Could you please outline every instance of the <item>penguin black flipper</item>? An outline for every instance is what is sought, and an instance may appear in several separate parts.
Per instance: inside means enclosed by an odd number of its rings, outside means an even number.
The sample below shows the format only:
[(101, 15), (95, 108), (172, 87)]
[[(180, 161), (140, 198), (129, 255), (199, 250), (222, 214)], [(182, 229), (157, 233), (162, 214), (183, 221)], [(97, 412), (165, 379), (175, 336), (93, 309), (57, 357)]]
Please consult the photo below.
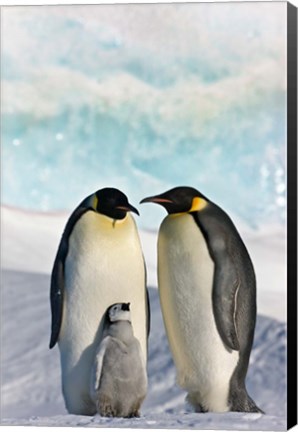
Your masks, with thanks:
[(212, 295), (214, 316), (218, 332), (223, 342), (229, 349), (239, 351), (241, 343), (239, 339), (239, 329), (241, 317), (237, 310), (237, 298), (240, 292), (244, 290), (250, 290), (251, 287), (255, 290), (254, 272), (250, 258), (244, 244), (233, 223), (227, 214), (212, 202), (212, 205), (208, 206), (203, 211), (191, 213), (204, 236), (209, 250), (210, 255), (213, 260), (215, 265)]
[(237, 333), (236, 312), (236, 303), (237, 293), (241, 285), (241, 283), (235, 271), (232, 257), (228, 255), (223, 258), (222, 254), (215, 250), (214, 252), (215, 261), (220, 260), (222, 265), (220, 266), (215, 265), (213, 288), (212, 295), (213, 299), (213, 308), (217, 329), (225, 345), (231, 349), (239, 351), (240, 347)]
[(146, 299), (147, 316), (146, 321), (147, 339), (147, 349), (148, 347), (148, 341), (150, 332), (151, 322), (151, 315), (150, 304), (149, 291), (146, 285), (147, 283), (147, 268), (146, 268), (144, 256), (143, 257), (144, 264), (145, 280)]
[(59, 335), (62, 321), (64, 294), (64, 265), (68, 250), (68, 240), (74, 226), (78, 220), (89, 208), (83, 204), (88, 200), (84, 200), (75, 210), (70, 217), (67, 223), (61, 239), (57, 254), (55, 259), (51, 277), (50, 299), (51, 305), (52, 324), (51, 325), (51, 335), (49, 347), (50, 349), (54, 347), (57, 342)]
[(146, 289), (146, 293), (147, 309), (147, 343), (148, 345), (148, 340), (150, 332), (151, 322), (151, 317), (150, 302), (148, 289)]
[(62, 319), (63, 304), (64, 296), (64, 274), (63, 263), (58, 253), (54, 263), (51, 280), (50, 298), (51, 304), (52, 321), (51, 330), (51, 335), (49, 347), (50, 349), (54, 347), (57, 341), (59, 336)]

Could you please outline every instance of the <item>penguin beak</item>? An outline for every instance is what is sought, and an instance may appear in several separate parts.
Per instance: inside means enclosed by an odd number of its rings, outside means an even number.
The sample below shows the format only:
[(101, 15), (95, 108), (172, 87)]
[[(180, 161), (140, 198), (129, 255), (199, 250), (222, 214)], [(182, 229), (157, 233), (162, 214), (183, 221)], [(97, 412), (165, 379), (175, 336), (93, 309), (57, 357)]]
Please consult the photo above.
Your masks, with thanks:
[(151, 196), (153, 197), (148, 197), (141, 200), (140, 203), (140, 204), (144, 203), (148, 203), (150, 202), (159, 204), (163, 205), (163, 203), (173, 203), (173, 201), (169, 199), (160, 197), (161, 196)]
[(117, 206), (116, 209), (122, 210), (128, 212), (133, 212), (137, 214), (138, 216), (139, 214), (139, 213), (137, 209), (130, 204), (128, 203), (127, 205), (123, 206)]

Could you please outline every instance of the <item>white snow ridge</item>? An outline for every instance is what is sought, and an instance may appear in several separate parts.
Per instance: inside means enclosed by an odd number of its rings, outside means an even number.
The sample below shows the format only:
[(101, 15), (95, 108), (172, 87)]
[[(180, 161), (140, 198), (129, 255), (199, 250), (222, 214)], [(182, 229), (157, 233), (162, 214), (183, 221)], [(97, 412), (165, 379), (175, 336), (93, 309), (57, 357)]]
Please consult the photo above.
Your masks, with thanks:
[[(259, 296), (259, 314), (257, 320), (254, 346), (251, 355), (247, 383), (248, 391), (257, 404), (266, 414), (228, 413), (192, 413), (185, 402), (185, 392), (175, 384), (175, 370), (165, 334), (156, 287), (149, 288), (151, 307), (151, 331), (149, 341), (148, 375), (149, 385), (147, 397), (141, 409), (141, 417), (130, 419), (93, 417), (70, 415), (66, 411), (61, 391), (59, 350), (55, 347), (52, 351), (48, 348), (50, 333), (50, 307), (49, 298), (50, 270), (67, 215), (54, 216), (31, 214), (2, 207), (2, 258), (1, 339), (1, 425), (64, 426), (74, 426), (116, 428), (173, 429), (254, 430), (286, 430), (286, 325), (281, 312), (264, 315), (265, 311), (270, 311), (270, 301), (272, 305), (272, 311), (276, 311), (276, 300), (283, 307), (286, 286), (281, 286), (270, 295), (271, 286), (259, 286), (259, 290), (268, 294)], [(252, 245), (257, 244), (256, 239), (244, 238), (253, 255), (257, 253), (265, 266), (271, 258), (278, 266), (283, 260), (284, 249), (278, 251), (266, 246), (266, 237), (263, 233), (257, 247), (263, 246), (267, 253), (258, 254)], [(156, 233), (141, 233), (146, 261), (151, 264), (153, 260), (151, 255), (156, 243)], [(44, 243), (42, 253), (43, 267), (38, 265), (39, 247), (43, 239)], [(149, 265), (149, 281), (155, 280), (150, 272), (157, 270)], [(275, 285), (273, 272), (269, 283)], [(266, 285), (265, 279), (261, 277), (261, 285)], [(275, 264), (271, 260), (272, 270)], [(272, 238), (272, 231), (267, 236)], [(261, 302), (266, 301), (266, 308)]]

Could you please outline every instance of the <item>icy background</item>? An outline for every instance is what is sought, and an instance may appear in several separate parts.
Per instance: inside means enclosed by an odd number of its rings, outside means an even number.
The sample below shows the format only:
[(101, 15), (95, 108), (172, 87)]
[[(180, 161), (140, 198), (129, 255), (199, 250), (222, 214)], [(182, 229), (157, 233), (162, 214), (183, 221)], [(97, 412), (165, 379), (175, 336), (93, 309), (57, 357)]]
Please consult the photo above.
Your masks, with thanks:
[[(253, 3), (181, 4), (15, 7), (3, 9), (2, 20), (2, 88), (3, 202), (25, 208), (41, 210), (64, 209), (71, 210), (87, 195), (104, 186), (111, 185), (122, 189), (135, 204), (144, 196), (161, 192), (176, 185), (188, 185), (196, 187), (213, 200), (256, 226), (269, 221), (283, 221), (285, 208), (286, 72), (286, 3)], [(140, 222), (143, 227), (155, 229), (161, 214), (144, 211)]]
[[(2, 267), (1, 310), (1, 425), (9, 425), (251, 430), (281, 430), (286, 428), (286, 258), (285, 230), (286, 56), (286, 2), (251, 3), (78, 6), (11, 7), (3, 9), (1, 26), (2, 46), (1, 138), (2, 152), (1, 263)], [(140, 419), (125, 420), (67, 415), (61, 392), (59, 350), (48, 350), (50, 330), (49, 281), (53, 262), (63, 228), (71, 211), (85, 196), (104, 186), (118, 187), (141, 212), (141, 217), (137, 219), (147, 266), (152, 315), (152, 326), (149, 343), (149, 388)], [(195, 187), (230, 213), (248, 248), (256, 270), (258, 286), (258, 316), (255, 340), (247, 381), (249, 392), (266, 414), (196, 414), (189, 412), (184, 400), (185, 394), (175, 383), (175, 371), (165, 336), (159, 305), (156, 276), (156, 248), (157, 230), (165, 212), (156, 206), (137, 206), (140, 199), (178, 185), (189, 185)]]

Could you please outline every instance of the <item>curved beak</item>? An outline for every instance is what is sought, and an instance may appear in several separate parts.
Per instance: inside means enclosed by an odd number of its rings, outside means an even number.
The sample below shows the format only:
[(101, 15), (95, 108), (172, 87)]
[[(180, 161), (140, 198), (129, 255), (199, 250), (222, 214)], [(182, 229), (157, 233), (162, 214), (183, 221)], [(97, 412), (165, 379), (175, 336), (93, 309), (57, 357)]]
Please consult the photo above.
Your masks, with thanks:
[(162, 205), (164, 203), (173, 203), (173, 201), (169, 199), (165, 198), (160, 197), (162, 196), (157, 195), (157, 196), (148, 197), (141, 200), (140, 203), (140, 204), (144, 203), (148, 203), (150, 202), (160, 204)]
[(117, 206), (116, 209), (118, 209), (128, 212), (130, 212), (128, 211), (136, 213), (138, 216), (139, 214), (138, 210), (129, 203), (127, 205), (121, 206)]

